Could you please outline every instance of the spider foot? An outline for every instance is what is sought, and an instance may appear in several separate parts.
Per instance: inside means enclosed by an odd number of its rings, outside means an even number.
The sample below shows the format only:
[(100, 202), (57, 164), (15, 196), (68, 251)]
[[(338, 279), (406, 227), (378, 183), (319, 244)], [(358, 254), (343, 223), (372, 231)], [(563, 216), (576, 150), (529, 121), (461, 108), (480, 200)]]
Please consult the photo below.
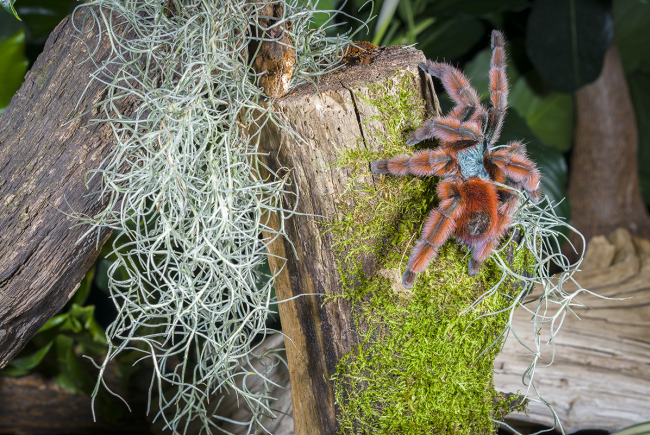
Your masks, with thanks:
[(536, 189), (536, 190), (529, 192), (529, 196), (532, 202), (535, 204), (539, 203), (542, 197), (541, 189)]
[(380, 161), (376, 161), (371, 164), (371, 171), (372, 173), (381, 174), (389, 174), (388, 165), (388, 160), (378, 160)]
[(417, 274), (410, 269), (407, 269), (403, 277), (402, 284), (405, 289), (410, 289), (412, 288)]
[(479, 273), (482, 262), (477, 261), (473, 258), (471, 258), (469, 262), (468, 269), (468, 274), (471, 276), (475, 276)]

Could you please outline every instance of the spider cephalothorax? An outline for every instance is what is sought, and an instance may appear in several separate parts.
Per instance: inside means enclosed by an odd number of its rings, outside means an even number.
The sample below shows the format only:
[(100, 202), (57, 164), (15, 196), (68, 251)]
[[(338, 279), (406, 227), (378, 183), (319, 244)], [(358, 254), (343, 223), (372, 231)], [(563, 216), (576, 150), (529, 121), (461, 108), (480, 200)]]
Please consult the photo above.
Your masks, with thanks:
[(538, 202), (541, 196), (539, 188), (540, 175), (535, 165), (526, 155), (525, 146), (518, 140), (496, 148), (507, 106), (508, 89), (503, 34), (494, 30), (491, 38), (492, 56), (489, 77), (491, 107), (487, 109), (481, 104), (477, 94), (461, 71), (446, 63), (428, 61), (418, 65), (426, 72), (440, 79), (445, 89), (456, 104), (447, 116), (435, 117), (426, 121), (407, 139), (407, 145), (413, 145), (427, 139), (437, 138), (441, 143), (437, 148), (421, 150), (409, 157), (405, 155), (375, 162), (371, 166), (372, 172), (382, 174), (444, 177), (437, 187), (440, 205), (432, 211), (423, 225), (421, 237), (411, 253), (403, 279), (403, 286), (411, 289), (417, 273), (422, 272), (436, 255), (439, 248), (452, 234), (473, 250), (469, 266), (469, 275), (476, 275), (482, 262), (491, 254), (506, 231), (517, 208), (519, 192), (523, 187), (533, 202)]

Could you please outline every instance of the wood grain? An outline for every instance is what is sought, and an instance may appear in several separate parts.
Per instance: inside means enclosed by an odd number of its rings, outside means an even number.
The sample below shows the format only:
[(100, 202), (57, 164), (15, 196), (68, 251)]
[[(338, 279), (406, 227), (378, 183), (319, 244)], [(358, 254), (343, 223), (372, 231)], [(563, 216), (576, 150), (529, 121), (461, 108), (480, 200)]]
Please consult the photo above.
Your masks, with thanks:
[[(624, 300), (604, 299), (589, 295), (580, 296), (578, 300), (589, 307), (575, 310), (580, 319), (568, 314), (556, 339), (555, 360), (550, 367), (537, 369), (535, 377), (541, 393), (554, 407), (566, 432), (571, 433), (583, 429), (601, 429), (612, 431), (634, 424), (650, 420), (650, 241), (631, 237), (626, 229), (619, 229), (607, 236), (594, 237), (589, 244), (582, 272), (576, 273), (576, 279), (583, 287), (608, 298), (624, 298)], [(503, 391), (525, 390), (520, 379), (532, 359), (511, 335), (507, 341), (501, 354), (495, 362), (495, 389)], [(528, 415), (511, 415), (512, 419), (552, 425), (553, 419), (547, 407), (539, 403), (530, 403)], [(533, 332), (529, 316), (522, 309), (515, 314), (514, 327), (524, 342), (531, 343)], [(542, 365), (550, 362), (551, 350), (543, 353)]]
[[(283, 167), (290, 167), (300, 196), (298, 215), (285, 222), (289, 241), (277, 240), (270, 248), (271, 253), (288, 260), (285, 264), (272, 255), (268, 257), (273, 271), (283, 270), (276, 282), (276, 290), (279, 301), (303, 294), (305, 296), (279, 304), (290, 369), (292, 402), (296, 434), (332, 434), (337, 432), (336, 413), (332, 384), (329, 380), (340, 358), (349, 352), (357, 341), (351, 308), (343, 298), (324, 305), (322, 296), (341, 294), (331, 235), (327, 234), (322, 224), (336, 216), (338, 196), (344, 191), (349, 180), (347, 170), (333, 166), (340, 152), (360, 146), (379, 147), (370, 138), (369, 131), (383, 128), (370, 120), (377, 110), (357, 96), (367, 94), (369, 85), (391, 79), (397, 84), (400, 79), (395, 74), (412, 74), (416, 93), (421, 95), (422, 78), (416, 65), (425, 59), (420, 51), (402, 47), (392, 47), (377, 52), (367, 65), (358, 65), (324, 76), (319, 85), (318, 95), (313, 85), (302, 86), (273, 104), (273, 108), (306, 142), (297, 143), (272, 125), (262, 131), (262, 149), (270, 154), (265, 162), (274, 172)], [(370, 258), (364, 267), (372, 267)]]
[[(100, 44), (95, 30), (81, 35), (73, 28), (71, 18), (67, 16), (51, 34), (44, 49), (0, 120), (0, 368), (5, 366), (24, 346), (40, 327), (62, 307), (76, 291), (79, 283), (96, 258), (99, 249), (110, 233), (104, 228), (98, 238), (96, 232), (81, 239), (89, 227), (77, 224), (76, 219), (65, 215), (76, 212), (92, 217), (104, 207), (98, 194), (101, 180), (98, 176), (88, 180), (88, 186), (84, 185), (84, 176), (89, 170), (98, 168), (113, 146), (112, 132), (107, 124), (92, 123), (91, 119), (99, 116), (98, 110), (92, 107), (103, 98), (104, 86), (97, 81), (91, 82), (90, 75), (97, 66), (88, 60), (88, 48), (95, 50), (94, 59), (98, 66), (109, 57), (110, 47), (105, 38)], [(118, 101), (119, 108), (128, 114), (132, 101)], [(77, 27), (83, 27), (81, 20), (86, 8), (77, 13)], [(105, 71), (109, 76), (111, 71), (108, 67)]]

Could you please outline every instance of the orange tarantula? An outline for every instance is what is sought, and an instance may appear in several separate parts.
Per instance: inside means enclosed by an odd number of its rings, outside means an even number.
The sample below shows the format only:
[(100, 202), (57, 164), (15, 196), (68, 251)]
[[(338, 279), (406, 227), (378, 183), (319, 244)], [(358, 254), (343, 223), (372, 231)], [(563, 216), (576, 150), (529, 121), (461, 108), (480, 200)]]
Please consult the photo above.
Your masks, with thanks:
[(524, 144), (518, 141), (511, 142), (504, 146), (496, 146), (507, 107), (508, 87), (506, 73), (505, 38), (501, 32), (493, 31), (491, 38), (492, 56), (489, 77), (491, 107), (487, 109), (482, 105), (476, 92), (462, 72), (447, 63), (427, 61), (418, 65), (427, 73), (440, 79), (445, 89), (456, 104), (447, 116), (435, 117), (424, 122), (407, 140), (407, 145), (413, 145), (427, 139), (437, 138), (441, 143), (437, 148), (420, 150), (411, 156), (404, 155), (374, 162), (371, 166), (372, 172), (380, 174), (427, 176), (444, 177), (436, 188), (440, 201), (439, 207), (431, 212), (423, 226), (421, 236), (411, 253), (402, 282), (404, 287), (411, 288), (417, 273), (422, 272), (435, 257), (441, 245), (452, 235), (472, 249), (472, 255), (469, 265), (469, 275), (476, 275), (482, 263), (496, 247), (509, 226), (518, 204), (519, 190), (524, 189), (535, 204), (540, 200), (540, 174), (534, 163), (527, 157)]

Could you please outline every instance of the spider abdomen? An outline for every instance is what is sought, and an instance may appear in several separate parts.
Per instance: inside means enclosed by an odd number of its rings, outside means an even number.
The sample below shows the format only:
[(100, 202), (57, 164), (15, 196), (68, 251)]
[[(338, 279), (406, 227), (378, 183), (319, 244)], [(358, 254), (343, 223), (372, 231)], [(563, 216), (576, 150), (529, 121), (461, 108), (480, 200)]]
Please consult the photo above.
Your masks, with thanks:
[(467, 244), (472, 245), (478, 240), (493, 233), (496, 229), (497, 225), (497, 220), (498, 196), (493, 184), (477, 178), (471, 178), (463, 184), (458, 184), (459, 192), (462, 199), (464, 211), (457, 220), (456, 227), (456, 233), (457, 237)]

